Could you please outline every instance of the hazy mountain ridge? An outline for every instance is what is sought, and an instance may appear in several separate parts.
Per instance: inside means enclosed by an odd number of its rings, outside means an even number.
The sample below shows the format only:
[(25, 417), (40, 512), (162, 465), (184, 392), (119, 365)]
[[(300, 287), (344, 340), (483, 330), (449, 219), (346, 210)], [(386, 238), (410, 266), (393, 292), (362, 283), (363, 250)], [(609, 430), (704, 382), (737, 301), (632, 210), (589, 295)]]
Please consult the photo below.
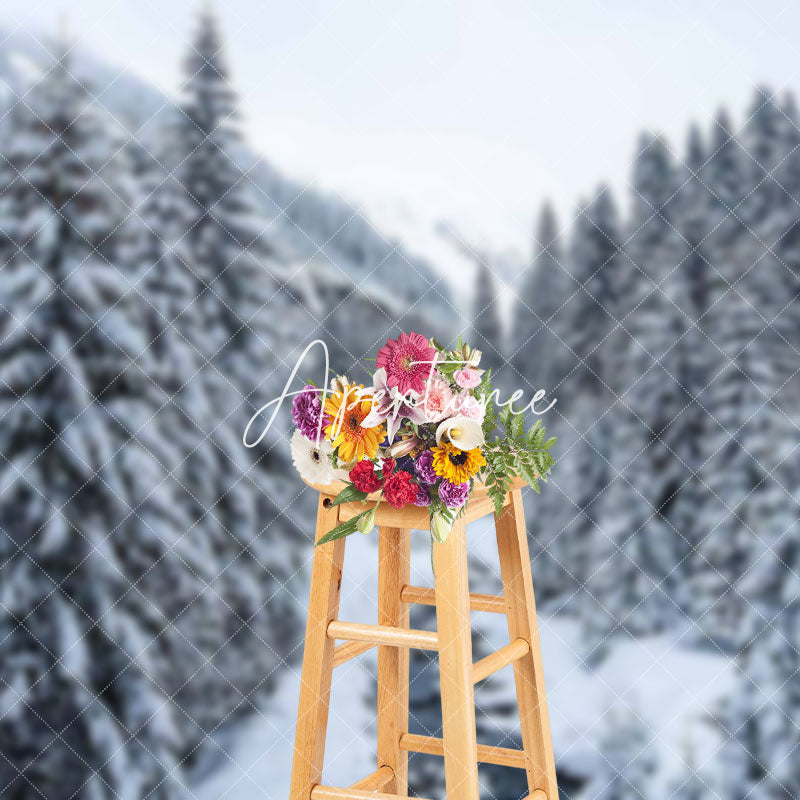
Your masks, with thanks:
[[(316, 270), (328, 270), (333, 284), (346, 277), (370, 298), (377, 290), (384, 302), (389, 298), (394, 316), (424, 299), (424, 304), (439, 320), (453, 317), (449, 286), (424, 259), (406, 252), (402, 244), (382, 234), (360, 208), (287, 177), (265, 157), (242, 145), (237, 151), (237, 162), (247, 172), (255, 188), (254, 198), (259, 202), (266, 221), (264, 235), (272, 248), (279, 277), (290, 283), (306, 262), (317, 261)], [(119, 125), (122, 138), (139, 145), (155, 159), (166, 164), (166, 154), (160, 152), (159, 139), (179, 115), (178, 98), (168, 97), (155, 87), (120, 68), (102, 62), (78, 45), (71, 54), (71, 71), (90, 92), (94, 107), (109, 115)], [(22, 31), (7, 33), (0, 31), (0, 82), (7, 105), (24, 101), (30, 86), (51, 68), (56, 48), (45, 39)]]

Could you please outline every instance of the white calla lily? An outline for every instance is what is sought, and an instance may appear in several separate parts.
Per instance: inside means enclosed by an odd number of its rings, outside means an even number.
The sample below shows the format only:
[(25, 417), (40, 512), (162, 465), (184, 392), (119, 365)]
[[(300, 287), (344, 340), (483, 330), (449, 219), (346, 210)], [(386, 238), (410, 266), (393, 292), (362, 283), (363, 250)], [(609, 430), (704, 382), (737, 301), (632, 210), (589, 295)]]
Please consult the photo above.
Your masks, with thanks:
[(471, 450), (484, 444), (484, 438), (481, 424), (475, 420), (462, 415), (457, 415), (439, 423), (436, 432), (436, 443), (440, 445), (443, 439), (461, 450)]

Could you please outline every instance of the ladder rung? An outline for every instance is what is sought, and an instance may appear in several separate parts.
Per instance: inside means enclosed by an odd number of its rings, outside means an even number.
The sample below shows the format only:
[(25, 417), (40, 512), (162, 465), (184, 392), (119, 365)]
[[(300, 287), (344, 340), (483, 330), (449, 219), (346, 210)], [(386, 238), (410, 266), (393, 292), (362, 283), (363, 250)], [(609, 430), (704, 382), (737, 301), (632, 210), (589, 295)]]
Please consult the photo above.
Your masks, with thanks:
[(333, 666), (336, 667), (363, 653), (368, 651), (375, 646), (368, 642), (360, 642), (350, 641), (338, 646), (334, 649)]
[[(470, 610), (506, 614), (505, 600), (502, 596), (474, 593), (470, 593)], [(407, 585), (401, 590), (401, 601), (408, 603), (435, 606), (435, 591), (429, 588)]]
[[(523, 769), (526, 769), (526, 756), (523, 750), (514, 749), (477, 744), (478, 763), (487, 763)], [(444, 746), (441, 738), (431, 737), (414, 734), (403, 734), (400, 739), (400, 748), (405, 751), (444, 756)], [(531, 795), (535, 800), (539, 800), (535, 795)]]
[(328, 638), (371, 643), (373, 645), (380, 645), (402, 647), (411, 647), (430, 650), (438, 650), (438, 638), (436, 632), (399, 628), (390, 626), (372, 625), (345, 622), (334, 620), (328, 624), (327, 632)]
[(515, 640), (473, 664), (473, 683), (478, 683), (507, 665), (516, 661), (528, 654), (530, 650), (529, 642), (521, 638), (516, 638)]
[(395, 775), (393, 769), (387, 765), (383, 765), (377, 770), (349, 787), (351, 789), (369, 791), (383, 791)]
[[(339, 788), (328, 786), (316, 785), (312, 788), (311, 795), (311, 800), (408, 800), (407, 795), (400, 796), (400, 795), (348, 788)], [(421, 797), (416, 800), (423, 800)]]

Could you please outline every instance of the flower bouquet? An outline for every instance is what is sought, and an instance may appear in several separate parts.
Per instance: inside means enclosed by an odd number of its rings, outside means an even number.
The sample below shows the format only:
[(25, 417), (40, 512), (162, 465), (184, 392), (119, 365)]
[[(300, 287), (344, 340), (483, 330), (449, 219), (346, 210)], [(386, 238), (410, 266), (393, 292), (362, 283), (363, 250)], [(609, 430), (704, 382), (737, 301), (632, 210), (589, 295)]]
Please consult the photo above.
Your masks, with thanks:
[(333, 529), (318, 541), (319, 545), (357, 531), (368, 533), (373, 529), (377, 504), (367, 501), (373, 492), (396, 509), (410, 504), (430, 508), (430, 531), (434, 541), (445, 541), (455, 521), (464, 510), (476, 481), (482, 481), (499, 514), (513, 478), (520, 476), (538, 492), (538, 481), (545, 478), (554, 463), (550, 450), (556, 438), (547, 439), (540, 419), (526, 432), (522, 412), (514, 412), (510, 401), (498, 408), (498, 392), (491, 387), (491, 371), (479, 368), (481, 353), (459, 340), (451, 351), (435, 340), (413, 332), (388, 341), (378, 352), (371, 388), (354, 384), (342, 376), (334, 378), (327, 389), (309, 384), (293, 398), (292, 416), (296, 429), (292, 437), (292, 460), (305, 481), (319, 486), (343, 479), (347, 484), (332, 504), (361, 501), (366, 506), (363, 512)]

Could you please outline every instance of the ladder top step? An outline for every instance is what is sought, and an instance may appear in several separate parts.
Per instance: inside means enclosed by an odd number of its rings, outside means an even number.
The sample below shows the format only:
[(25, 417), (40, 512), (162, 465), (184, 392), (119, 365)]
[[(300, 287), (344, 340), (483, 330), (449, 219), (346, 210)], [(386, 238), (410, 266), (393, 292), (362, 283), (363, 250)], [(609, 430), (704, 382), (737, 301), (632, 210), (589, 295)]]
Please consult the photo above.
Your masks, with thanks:
[(411, 647), (429, 650), (438, 650), (438, 637), (435, 632), (378, 625), (369, 625), (335, 620), (329, 623), (327, 630), (327, 638), (369, 643), (375, 645), (402, 647)]

